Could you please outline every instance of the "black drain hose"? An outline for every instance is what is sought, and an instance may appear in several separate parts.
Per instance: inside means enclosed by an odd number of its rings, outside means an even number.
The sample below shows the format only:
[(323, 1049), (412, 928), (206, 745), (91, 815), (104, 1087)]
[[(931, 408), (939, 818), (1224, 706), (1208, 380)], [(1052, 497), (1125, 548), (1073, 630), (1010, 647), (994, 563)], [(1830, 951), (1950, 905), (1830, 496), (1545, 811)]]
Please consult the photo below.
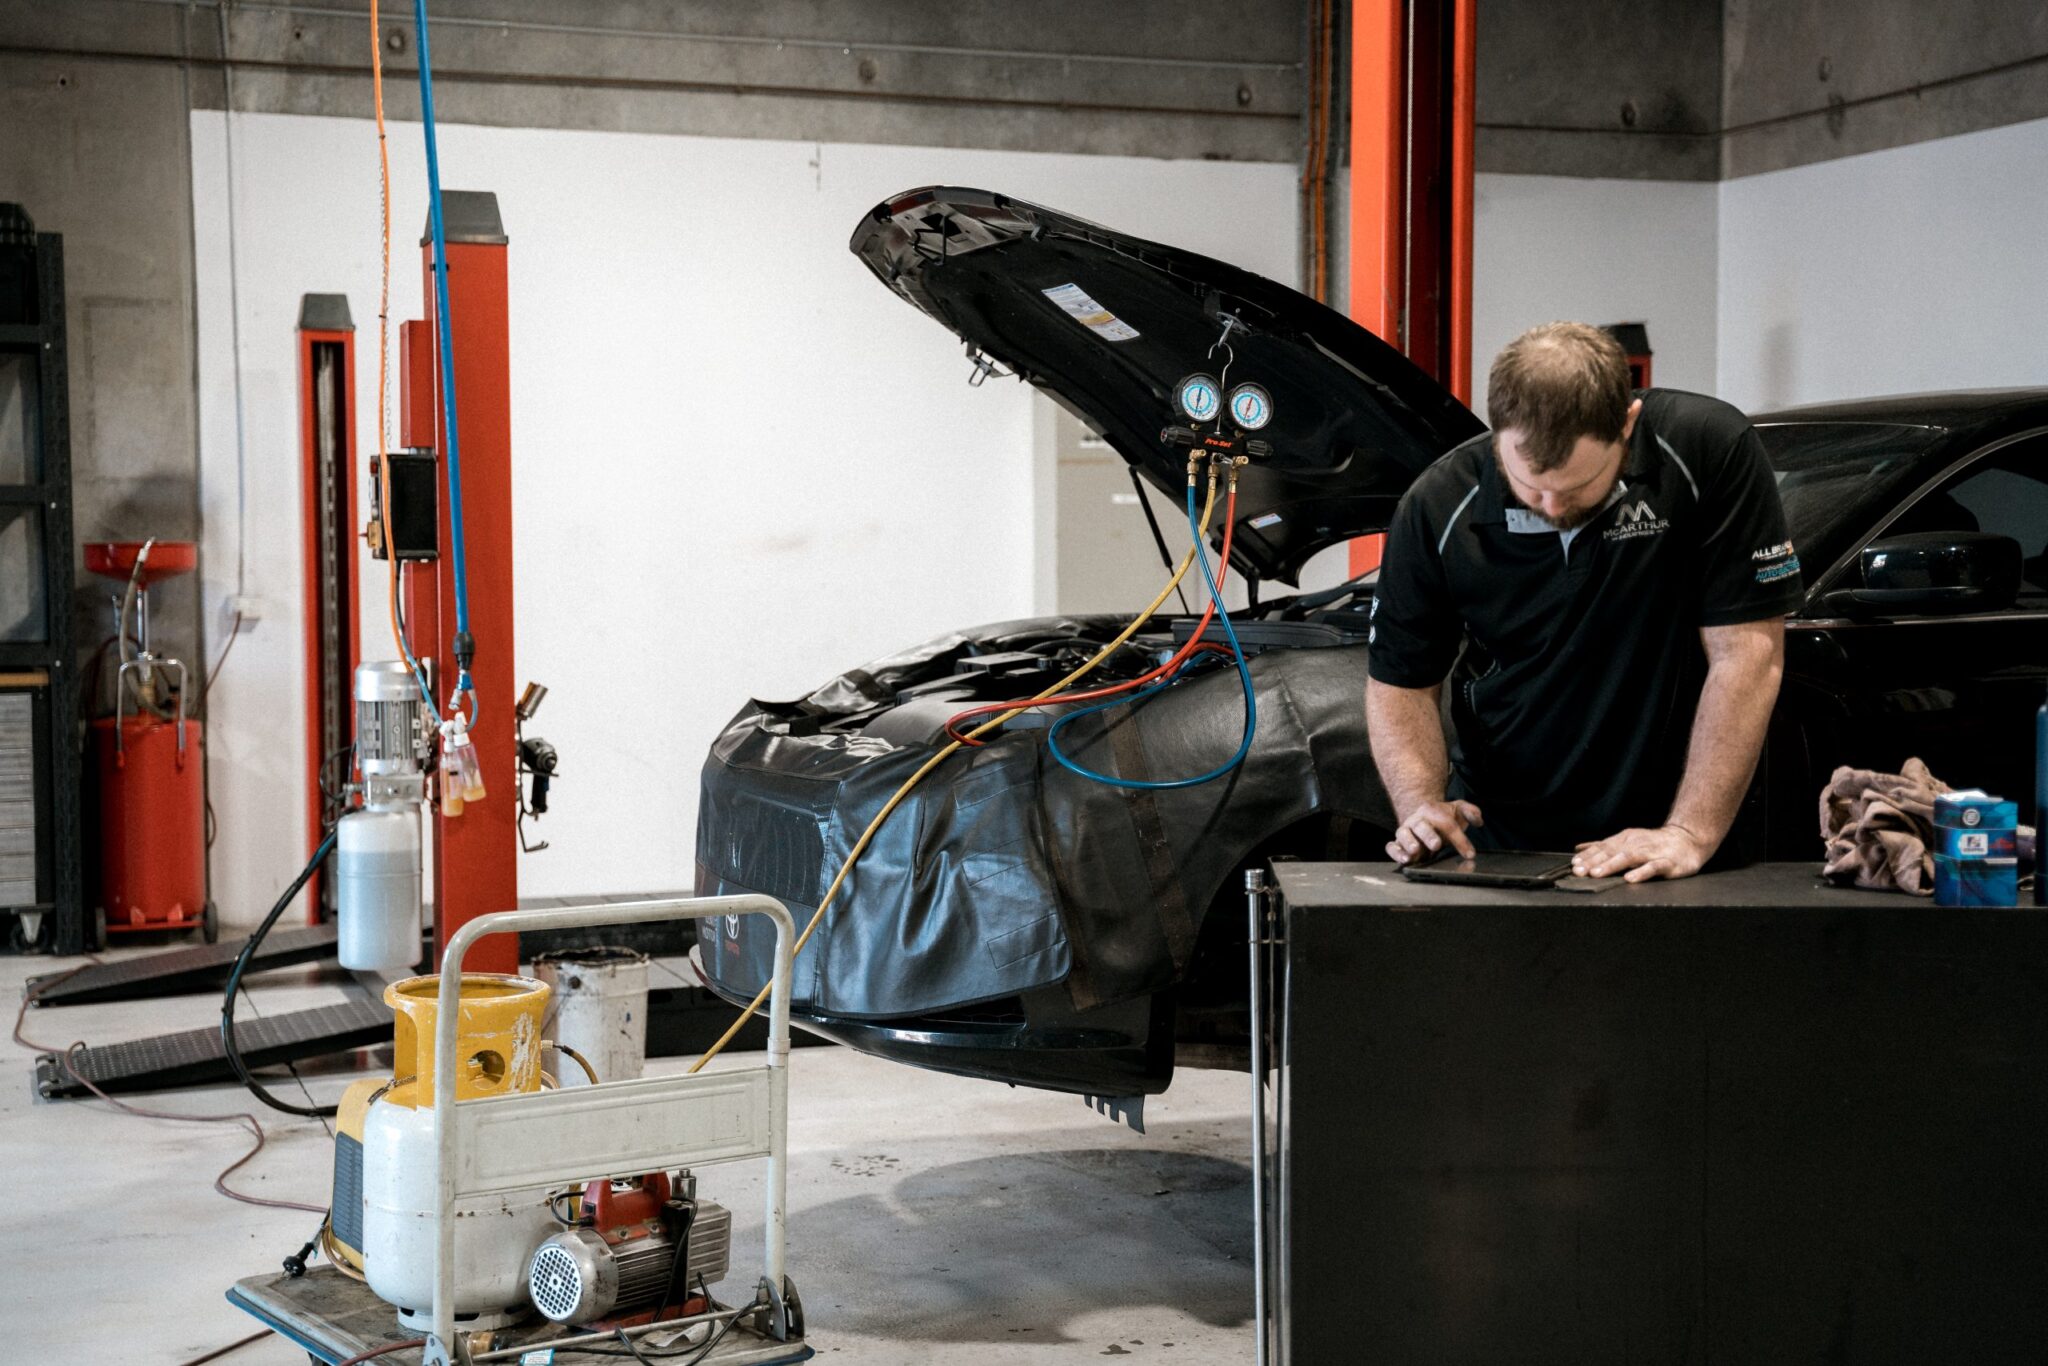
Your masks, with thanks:
[(240, 1054), (235, 1039), (234, 1008), (242, 977), (252, 957), (276, 922), (334, 848), (336, 835), (332, 827), (305, 866), (277, 900), (265, 918), (243, 946), (226, 983), (221, 1010), (221, 1037), (225, 1056), (236, 1076), (255, 1097), (271, 1108), (290, 1115), (318, 1118), (333, 1117), (337, 1112), (337, 1106), (303, 1106), (277, 1098), (253, 1077)]

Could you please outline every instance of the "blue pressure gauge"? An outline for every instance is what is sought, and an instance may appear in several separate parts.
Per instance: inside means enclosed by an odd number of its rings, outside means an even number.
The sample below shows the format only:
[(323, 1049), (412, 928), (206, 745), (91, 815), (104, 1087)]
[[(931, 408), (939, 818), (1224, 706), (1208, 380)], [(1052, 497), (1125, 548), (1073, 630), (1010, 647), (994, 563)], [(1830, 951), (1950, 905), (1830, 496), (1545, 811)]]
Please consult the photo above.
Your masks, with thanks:
[(1178, 383), (1176, 395), (1180, 408), (1187, 417), (1198, 423), (1212, 421), (1221, 409), (1222, 395), (1218, 381), (1209, 375), (1197, 373), (1188, 376)]
[(1237, 426), (1245, 430), (1257, 430), (1266, 426), (1273, 417), (1273, 404), (1269, 393), (1258, 384), (1244, 383), (1235, 388), (1230, 395), (1229, 406), (1231, 415)]

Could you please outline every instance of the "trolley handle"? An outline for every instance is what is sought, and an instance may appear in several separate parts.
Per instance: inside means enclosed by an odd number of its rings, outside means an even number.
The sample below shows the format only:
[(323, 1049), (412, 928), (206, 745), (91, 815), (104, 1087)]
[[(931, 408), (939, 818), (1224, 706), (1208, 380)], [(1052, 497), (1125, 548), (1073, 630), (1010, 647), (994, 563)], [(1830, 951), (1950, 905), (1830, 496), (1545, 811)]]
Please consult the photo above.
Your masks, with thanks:
[(783, 903), (764, 895), (752, 893), (730, 896), (597, 904), (585, 907), (488, 913), (464, 924), (450, 940), (443, 954), (438, 985), (435, 1049), (435, 1107), (456, 1104), (456, 1071), (439, 1060), (454, 1057), (457, 1041), (462, 960), (475, 941), (492, 933), (546, 930), (616, 924), (636, 924), (675, 919), (711, 919), (726, 915), (766, 914), (776, 925), (775, 973), (770, 1002), (768, 1066), (784, 1067), (788, 1054), (789, 1002), (795, 929), (792, 917)]

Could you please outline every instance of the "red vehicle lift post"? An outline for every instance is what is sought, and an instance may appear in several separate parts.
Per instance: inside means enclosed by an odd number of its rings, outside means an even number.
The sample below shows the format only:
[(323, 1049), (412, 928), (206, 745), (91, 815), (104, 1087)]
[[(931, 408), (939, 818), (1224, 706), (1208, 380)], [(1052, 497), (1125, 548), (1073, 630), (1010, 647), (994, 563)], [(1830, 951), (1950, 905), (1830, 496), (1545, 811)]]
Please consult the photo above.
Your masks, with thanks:
[[(353, 674), (361, 659), (358, 625), (359, 581), (355, 484), (356, 456), (354, 330), (346, 295), (308, 294), (302, 297), (296, 345), (298, 355), (307, 778), (306, 817), (308, 855), (324, 838), (326, 798), (320, 782), (327, 758), (349, 744), (354, 725)], [(309, 882), (305, 918), (311, 926), (330, 918), (331, 892), (324, 869)]]
[[(446, 191), (442, 195), (460, 445), (471, 630), (478, 650), (470, 671), (477, 700), (477, 724), (470, 730), (489, 796), (450, 818), (434, 806), (432, 872), (436, 964), (453, 934), (477, 916), (517, 908), (518, 792), (513, 706), (518, 694), (514, 669), (513, 542), (509, 392), (508, 242), (493, 193)], [(435, 706), (445, 708), (455, 668), (451, 646), (455, 611), (449, 500), (446, 495), (446, 436), (435, 388), (433, 247), (430, 233), (422, 243), (428, 321), (405, 324), (401, 439), (406, 446), (431, 446), (440, 457), (443, 474), (439, 512), (439, 559), (409, 568), (405, 601), (409, 635), (436, 691)], [(509, 935), (487, 937), (466, 957), (466, 971), (516, 972), (518, 943)]]
[[(1471, 398), (1471, 328), (1476, 42), (1476, 0), (1353, 0), (1351, 14), (1349, 314), (1468, 404)], [(1378, 564), (1382, 537), (1353, 540), (1351, 572), (1361, 574)]]

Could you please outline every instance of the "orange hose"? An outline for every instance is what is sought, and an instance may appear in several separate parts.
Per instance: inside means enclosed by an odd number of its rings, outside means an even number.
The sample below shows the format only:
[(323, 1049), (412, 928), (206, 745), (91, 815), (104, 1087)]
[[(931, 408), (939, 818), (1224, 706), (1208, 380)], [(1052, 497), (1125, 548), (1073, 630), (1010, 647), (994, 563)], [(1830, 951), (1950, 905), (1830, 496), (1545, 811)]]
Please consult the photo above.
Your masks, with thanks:
[(404, 659), (412, 658), (399, 621), (398, 601), (401, 564), (393, 546), (390, 519), (391, 480), (389, 460), (388, 333), (391, 210), (388, 148), (385, 125), (378, 0), (370, 0), (369, 13), (372, 40), (373, 90), (380, 165), (380, 197), (382, 221), (379, 326), (378, 403), (378, 471), (382, 492), (378, 501), (381, 536), (390, 572), (388, 578), (387, 611), (394, 643)]

